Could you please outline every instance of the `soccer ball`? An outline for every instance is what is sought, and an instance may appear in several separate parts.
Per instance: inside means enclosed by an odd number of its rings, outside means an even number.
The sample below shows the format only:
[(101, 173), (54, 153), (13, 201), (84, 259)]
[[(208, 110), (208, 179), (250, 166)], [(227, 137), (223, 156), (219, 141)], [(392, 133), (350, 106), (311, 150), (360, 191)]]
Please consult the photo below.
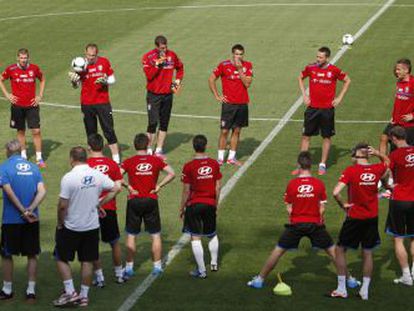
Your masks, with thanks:
[(345, 34), (342, 38), (342, 43), (345, 45), (352, 45), (354, 41), (354, 37), (350, 34)]
[(74, 71), (78, 73), (85, 71), (87, 66), (87, 62), (85, 58), (81, 57), (77, 57), (73, 59), (71, 63), (71, 66)]

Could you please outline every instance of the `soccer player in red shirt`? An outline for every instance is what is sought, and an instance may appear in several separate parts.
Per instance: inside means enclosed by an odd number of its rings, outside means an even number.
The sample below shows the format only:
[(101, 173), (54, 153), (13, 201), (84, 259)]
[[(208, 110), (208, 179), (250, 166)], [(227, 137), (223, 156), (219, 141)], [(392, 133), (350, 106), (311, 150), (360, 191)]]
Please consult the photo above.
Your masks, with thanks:
[[(241, 129), (248, 126), (248, 112), (249, 96), (247, 91), (251, 84), (253, 76), (252, 63), (244, 60), (244, 48), (241, 44), (237, 44), (232, 47), (232, 58), (221, 62), (214, 70), (209, 79), (209, 86), (211, 91), (218, 102), (222, 105), (221, 118), (221, 130), (219, 138), (218, 151), (218, 161), (221, 166), (224, 162), (227, 140), (230, 129), (232, 130), (230, 141), (230, 149), (227, 160), (228, 164), (240, 166), (241, 164), (236, 157), (236, 153), (238, 145), (240, 139)], [(220, 95), (217, 89), (216, 82), (217, 78), (221, 78), (222, 86), (222, 95)]]
[(152, 147), (154, 143), (158, 125), (159, 125), (156, 145), (155, 154), (165, 159), (163, 152), (163, 148), (167, 134), (171, 113), (173, 101), (173, 94), (178, 92), (181, 87), (181, 83), (184, 76), (184, 65), (173, 50), (168, 49), (166, 37), (160, 35), (155, 38), (155, 48), (143, 55), (142, 60), (143, 69), (147, 80), (147, 96), (146, 96), (148, 116), (148, 123), (147, 132), (150, 138), (150, 142), (148, 152), (152, 155)]
[[(398, 125), (406, 129), (407, 143), (410, 145), (414, 145), (414, 77), (411, 73), (412, 66), (410, 59), (401, 59), (396, 62), (394, 69), (394, 74), (397, 79), (395, 96), (391, 122), (386, 127), (384, 130), (380, 140), (380, 151), (386, 154), (388, 143), (390, 140), (389, 134), (391, 129)], [(394, 149), (393, 145), (390, 149)]]
[(85, 57), (87, 61), (87, 66), (85, 71), (78, 74), (71, 72), (69, 74), (73, 87), (76, 88), (82, 85), (81, 94), (81, 107), (84, 118), (83, 119), (87, 137), (93, 134), (96, 134), (98, 130), (97, 125), (98, 119), (104, 135), (108, 142), (108, 146), (111, 151), (113, 160), (120, 165), (119, 148), (117, 142), (117, 137), (114, 128), (114, 124), (111, 105), (109, 95), (109, 87), (115, 83), (115, 79), (114, 72), (108, 59), (104, 57), (98, 56), (98, 47), (95, 43), (86, 44), (85, 51)]
[[(26, 129), (26, 122), (32, 133), (34, 147), (35, 147), (37, 165), (41, 168), (45, 168), (46, 165), (42, 157), (42, 142), (40, 126), (40, 110), (39, 105), (43, 97), (46, 79), (44, 75), (38, 66), (29, 62), (29, 52), (26, 48), (22, 48), (17, 51), (17, 63), (9, 66), (3, 72), (0, 77), (0, 87), (4, 95), (11, 102), (11, 112), (10, 127), (17, 130), (17, 138), (22, 146), (21, 156), (27, 160), (26, 141), (25, 135)], [(8, 91), (4, 83), (5, 80), (10, 80), (11, 88), (11, 92)], [(36, 96), (36, 79), (40, 80), (39, 87), (39, 92)]]
[[(101, 239), (104, 243), (109, 243), (112, 249), (112, 257), (116, 280), (117, 283), (124, 283), (123, 274), (121, 252), (121, 247), (119, 242), (120, 236), (117, 215), (116, 199), (114, 199), (102, 206), (104, 212), (99, 219), (100, 223)], [(87, 162), (89, 166), (109, 176), (115, 183), (120, 190), (123, 179), (118, 163), (103, 155), (104, 142), (103, 137), (99, 134), (93, 134), (88, 137), (89, 155)], [(101, 261), (100, 259), (94, 262), (95, 279), (93, 283), (97, 287), (103, 288), (105, 284)], [(100, 197), (105, 197), (108, 192), (103, 192)]]
[(216, 231), (216, 219), (217, 207), (219, 199), (222, 175), (220, 171), (220, 167), (216, 160), (209, 158), (206, 154), (207, 138), (203, 135), (196, 135), (193, 139), (193, 147), (195, 151), (195, 155), (193, 159), (185, 164), (182, 171), (182, 178), (183, 188), (180, 212), (180, 216), (184, 218), (184, 223), (183, 232), (191, 234), (191, 243), (193, 254), (198, 267), (195, 270), (190, 272), (190, 275), (197, 278), (206, 278), (206, 269), (204, 259), (204, 251), (201, 238), (207, 236), (210, 240), (208, 246), (211, 255), (210, 270), (214, 272), (218, 271), (218, 260), (219, 242)]
[(391, 129), (389, 134), (392, 143), (398, 148), (389, 154), (390, 162), (390, 168), (394, 182), (392, 186), (392, 195), (389, 204), (389, 210), (386, 227), (386, 232), (394, 237), (395, 253), (402, 270), (402, 276), (394, 281), (394, 283), (413, 286), (414, 264), (412, 265), (411, 275), (408, 260), (408, 255), (404, 245), (404, 239), (410, 238), (410, 248), (413, 258), (414, 242), (414, 151), (414, 147), (407, 144), (406, 137), (406, 130), (400, 126), (396, 126)]
[[(348, 90), (351, 80), (347, 74), (337, 67), (329, 63), (329, 59), (331, 52), (329, 48), (325, 47), (321, 47), (317, 52), (316, 63), (306, 66), (298, 78), (300, 88), (306, 108), (304, 115), (304, 124), (301, 142), (301, 151), (308, 151), (310, 144), (311, 136), (321, 135), (323, 139), (321, 160), (319, 165), (318, 174), (323, 176), (326, 172), (326, 164), (328, 157), (331, 144), (331, 137), (335, 135), (335, 124), (334, 120), (335, 114), (335, 108), (342, 102), (343, 98)], [(335, 97), (337, 80), (345, 82), (338, 96)], [(309, 97), (306, 92), (304, 80), (309, 77)], [(299, 173), (297, 169), (292, 172), (293, 176)]]
[(297, 249), (300, 241), (303, 237), (308, 237), (311, 241), (312, 247), (324, 249), (333, 260), (335, 256), (335, 247), (332, 239), (325, 227), (324, 220), (325, 205), (327, 199), (325, 186), (323, 182), (311, 175), (311, 156), (309, 152), (303, 151), (298, 155), (299, 175), (290, 181), (286, 189), (285, 196), (285, 202), (289, 217), (290, 223), (285, 226), (286, 228), (279, 240), (278, 244), (269, 257), (259, 274), (249, 281), (247, 285), (254, 288), (262, 288), (265, 279), (275, 267), (281, 257), (285, 254), (287, 250)]
[[(137, 154), (125, 160), (121, 165), (121, 172), (127, 174), (128, 178), (128, 184), (124, 182), (124, 186), (130, 191), (128, 198), (125, 230), (127, 234), (126, 241), (127, 255), (126, 259), (125, 276), (127, 278), (133, 276), (134, 257), (136, 252), (135, 238), (141, 231), (141, 223), (144, 222), (146, 232), (150, 233), (152, 240), (153, 268), (152, 274), (157, 275), (163, 273), (161, 258), (162, 252), (161, 229), (161, 224), (158, 203), (158, 194), (160, 190), (174, 179), (175, 174), (173, 169), (159, 157), (147, 153), (149, 139), (146, 134), (141, 133), (135, 136), (134, 143)], [(162, 170), (167, 174), (158, 184), (159, 175)]]
[[(368, 300), (368, 294), (369, 286), (373, 269), (373, 261), (372, 250), (380, 244), (380, 236), (378, 230), (378, 182), (386, 177), (388, 169), (388, 158), (383, 154), (364, 143), (359, 143), (352, 149), (352, 159), (354, 164), (346, 168), (343, 172), (333, 192), (334, 197), (340, 207), (348, 214), (342, 226), (339, 236), (339, 240), (337, 244), (335, 258), (338, 277), (338, 284), (337, 289), (330, 293), (331, 297), (348, 298), (346, 283), (347, 266), (346, 261), (346, 250), (349, 248), (357, 250), (360, 244), (362, 248), (363, 266), (363, 281), (362, 286), (359, 291), (359, 296), (364, 300)], [(348, 203), (344, 202), (340, 193), (348, 185)], [(368, 159), (371, 156), (377, 156), (381, 161), (381, 163), (371, 164)]]

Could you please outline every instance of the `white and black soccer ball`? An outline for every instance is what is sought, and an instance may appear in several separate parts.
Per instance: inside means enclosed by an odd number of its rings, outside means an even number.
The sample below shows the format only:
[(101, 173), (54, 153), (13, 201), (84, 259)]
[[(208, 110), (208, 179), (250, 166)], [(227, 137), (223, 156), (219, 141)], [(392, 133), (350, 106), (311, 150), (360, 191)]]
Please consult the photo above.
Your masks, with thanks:
[(87, 62), (85, 58), (83, 57), (76, 57), (72, 60), (71, 65), (71, 66), (74, 71), (78, 73), (83, 72), (85, 71), (87, 66)]
[(353, 36), (354, 35), (349, 34), (345, 34), (344, 36), (343, 34), (342, 41), (343, 45), (351, 45), (353, 44), (355, 40)]

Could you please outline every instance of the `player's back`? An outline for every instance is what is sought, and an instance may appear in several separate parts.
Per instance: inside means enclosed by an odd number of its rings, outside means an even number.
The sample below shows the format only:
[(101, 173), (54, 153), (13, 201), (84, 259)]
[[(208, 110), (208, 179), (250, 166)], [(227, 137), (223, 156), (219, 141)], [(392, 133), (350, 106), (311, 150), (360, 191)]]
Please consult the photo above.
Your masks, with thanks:
[(399, 201), (414, 201), (414, 146), (408, 146), (394, 150), (390, 155), (390, 169), (391, 169), (395, 185), (393, 190), (392, 199)]

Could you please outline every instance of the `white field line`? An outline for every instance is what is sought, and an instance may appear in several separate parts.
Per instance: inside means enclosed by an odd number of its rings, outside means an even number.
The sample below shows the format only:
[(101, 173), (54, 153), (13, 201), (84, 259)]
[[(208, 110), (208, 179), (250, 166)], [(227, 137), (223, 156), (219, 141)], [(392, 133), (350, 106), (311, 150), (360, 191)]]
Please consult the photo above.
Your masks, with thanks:
[[(287, 122), (302, 104), (303, 98), (299, 97), (290, 109), (286, 113), (283, 117), (262, 142), (254, 152), (240, 168), (227, 182), (222, 189), (219, 204), (226, 198), (240, 179), (266, 148), (285, 126)], [(146, 278), (132, 293), (119, 308), (118, 311), (129, 311), (158, 277), (150, 274)], [(180, 252), (190, 239), (188, 235), (182, 235), (178, 241), (169, 252), (164, 259), (165, 265), (166, 268)], [(358, 34), (356, 38), (358, 38), (390, 7), (394, 2), (394, 0), (388, 0), (361, 28), (357, 33)], [(348, 47), (344, 45), (332, 60), (333, 63), (337, 62), (347, 51)]]
[[(381, 4), (360, 2), (362, 3), (331, 3), (327, 2), (325, 3), (261, 3), (239, 4), (222, 4), (200, 5), (165, 6), (160, 6), (132, 8), (102, 9), (90, 10), (57, 12), (40, 14), (13, 16), (4, 17), (0, 18), (0, 22), (33, 18), (64, 16), (91, 14), (127, 12), (162, 10), (186, 10), (209, 9), (239, 8), (266, 7), (264, 8), (277, 7), (372, 7), (381, 6)], [(393, 7), (414, 8), (414, 4), (394, 4), (387, 7)]]
[[(178, 118), (195, 119), (216, 120), (214, 121), (221, 120), (219, 116), (200, 115), (182, 114), (176, 114), (172, 113), (171, 116)], [(380, 124), (387, 123), (390, 121), (382, 120), (335, 120), (336, 123), (349, 124)], [(291, 119), (285, 120), (281, 118), (252, 117), (248, 119), (251, 121), (274, 122), (283, 121), (297, 123), (302, 123), (304, 119)], [(80, 105), (70, 105), (57, 103), (43, 102), (42, 101), (41, 106), (57, 108), (70, 109), (80, 109)], [(147, 116), (147, 112), (145, 111), (130, 110), (120, 109), (113, 109), (113, 112), (123, 114), (132, 114), (143, 115)], [(0, 100), (7, 101), (5, 97), (0, 97)]]

